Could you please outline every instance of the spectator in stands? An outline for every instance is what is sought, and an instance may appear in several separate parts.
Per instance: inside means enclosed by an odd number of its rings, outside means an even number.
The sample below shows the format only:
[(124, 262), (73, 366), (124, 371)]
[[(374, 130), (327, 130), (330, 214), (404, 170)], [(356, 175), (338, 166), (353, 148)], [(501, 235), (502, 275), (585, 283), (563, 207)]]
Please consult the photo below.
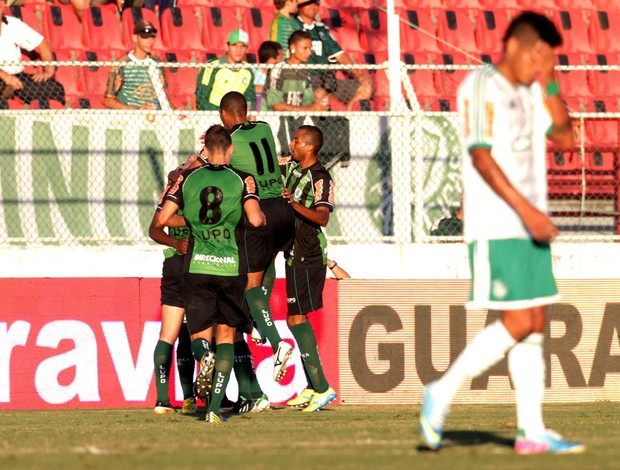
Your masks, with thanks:
[[(265, 86), (262, 110), (289, 111), (324, 111), (329, 109), (329, 102), (326, 91), (319, 88), (314, 92), (311, 82), (309, 69), (298, 69), (275, 67), (269, 71)], [(293, 33), (289, 39), (289, 58), (285, 63), (292, 64), (303, 64), (307, 62), (312, 52), (312, 41), (309, 32), (299, 30)]]
[[(201, 70), (198, 76), (196, 93), (197, 97), (197, 109), (202, 110), (219, 110), (221, 98), (228, 92), (236, 91), (244, 95), (248, 104), (248, 109), (253, 111), (256, 107), (256, 96), (253, 73), (250, 68), (226, 67), (208, 67)], [(226, 53), (219, 58), (211, 60), (207, 63), (232, 64), (245, 64), (244, 58), (248, 47), (249, 36), (247, 32), (239, 29), (230, 32), (228, 37)]]
[(166, 84), (161, 68), (156, 67), (156, 62), (162, 62), (159, 58), (151, 55), (157, 33), (157, 29), (149, 21), (140, 20), (134, 25), (133, 39), (135, 46), (134, 50), (127, 55), (118, 59), (122, 62), (140, 64), (144, 66), (120, 66), (112, 68), (108, 80), (104, 103), (107, 108), (116, 109), (170, 109), (170, 105), (165, 92)]
[[(279, 43), (272, 41), (266, 41), (260, 44), (258, 52), (259, 64), (273, 64), (281, 62), (284, 60), (283, 49)], [(256, 109), (259, 110), (261, 106), (262, 95), (267, 76), (270, 69), (266, 67), (260, 67), (254, 70), (254, 81), (257, 101), (256, 105)]]
[(436, 228), (431, 231), (431, 236), (461, 236), (463, 233), (463, 219), (462, 198), (461, 194), (461, 202), (459, 206), (456, 210), (452, 210), (450, 217), (445, 217), (440, 220)]
[(81, 21), (83, 12), (92, 6), (100, 6), (106, 4), (113, 3), (117, 5), (120, 11), (123, 6), (123, 0), (57, 0), (62, 4), (70, 4), (73, 8), (79, 20)]
[[(355, 63), (351, 58), (340, 46), (332, 36), (328, 29), (320, 20), (316, 20), (319, 8), (320, 0), (304, 0), (298, 4), (298, 13), (299, 29), (309, 32), (312, 38), (312, 46), (313, 52), (308, 63), (313, 64), (332, 64), (337, 63), (345, 65), (350, 65)], [(336, 79), (335, 70), (326, 70), (313, 73), (312, 80), (313, 88), (323, 88), (335, 99), (347, 104), (347, 109), (351, 110), (357, 101), (371, 98), (373, 89), (372, 81), (369, 75), (358, 70), (348, 69), (345, 73), (353, 78), (341, 79)]]
[(279, 43), (285, 51), (285, 58), (289, 57), (288, 41), (293, 32), (299, 29), (299, 24), (294, 15), (297, 11), (298, 4), (297, 0), (274, 0), (274, 4), (276, 9), (276, 14), (271, 23), (270, 30), (270, 40)]
[(36, 51), (42, 61), (54, 61), (51, 48), (47, 40), (40, 34), (25, 23), (15, 17), (3, 15), (6, 4), (6, 0), (0, 0), (0, 62), (14, 62), (18, 65), (5, 65), (0, 68), (0, 98), (5, 100), (14, 96), (29, 104), (35, 99), (41, 101), (53, 99), (65, 104), (65, 92), (62, 85), (54, 80), (55, 67), (50, 65), (44, 66), (43, 71), (32, 74), (24, 73), (24, 66), (20, 64), (21, 60), (22, 49), (29, 51)]

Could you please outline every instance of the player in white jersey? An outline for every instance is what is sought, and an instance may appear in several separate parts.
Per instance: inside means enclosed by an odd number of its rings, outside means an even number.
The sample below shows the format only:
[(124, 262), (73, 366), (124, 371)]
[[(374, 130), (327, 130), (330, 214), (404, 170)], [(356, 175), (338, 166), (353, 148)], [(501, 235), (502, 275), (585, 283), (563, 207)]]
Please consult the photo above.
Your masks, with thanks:
[(464, 237), (469, 249), (472, 284), (470, 306), (501, 310), (501, 319), (482, 330), (438, 381), (426, 385), (419, 425), (424, 439), (431, 449), (440, 448), (444, 423), (454, 394), (466, 378), (480, 375), (507, 355), (510, 375), (516, 394), (518, 430), (514, 451), (521, 454), (546, 453), (580, 453), (586, 449), (583, 444), (568, 441), (543, 426), (542, 401), (545, 385), (545, 365), (542, 353), (545, 307), (557, 299), (549, 242), (557, 236), (558, 230), (547, 215), (545, 146), (547, 137), (562, 148), (570, 148), (574, 142), (569, 116), (561, 100), (554, 72), (555, 48), (563, 42), (554, 24), (545, 16), (531, 12), (524, 12), (512, 21), (504, 37), (504, 54), (496, 66), (487, 66), (472, 72), (463, 82), (458, 91), (458, 106), (461, 129), (463, 191), (464, 195)]

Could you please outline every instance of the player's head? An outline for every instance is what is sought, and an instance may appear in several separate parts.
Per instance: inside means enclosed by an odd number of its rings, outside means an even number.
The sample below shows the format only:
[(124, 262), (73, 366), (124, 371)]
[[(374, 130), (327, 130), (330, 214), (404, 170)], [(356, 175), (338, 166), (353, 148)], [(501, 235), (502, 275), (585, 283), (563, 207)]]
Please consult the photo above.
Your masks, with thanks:
[(303, 125), (298, 128), (290, 145), (293, 158), (297, 161), (302, 161), (308, 157), (312, 157), (316, 158), (323, 145), (323, 132), (317, 127), (309, 125)]
[(258, 55), (259, 63), (264, 64), (275, 63), (283, 61), (283, 49), (281, 45), (277, 42), (273, 41), (264, 41), (260, 46), (258, 51)]
[(309, 32), (301, 30), (299, 30), (292, 33), (288, 42), (289, 46), (290, 58), (293, 59), (293, 62), (306, 63), (309, 59), (312, 52), (312, 39)]
[(504, 56), (502, 60), (510, 69), (516, 81), (523, 84), (530, 84), (535, 78), (541, 68), (541, 60), (549, 60), (554, 49), (562, 44), (562, 38), (553, 22), (544, 15), (530, 11), (526, 11), (513, 19), (506, 31), (503, 39), (504, 45)]
[(247, 101), (244, 95), (238, 92), (234, 91), (232, 92), (228, 92), (222, 99), (220, 103), (220, 117), (225, 128), (229, 130), (236, 124), (244, 122), (247, 120)]
[[(222, 125), (214, 125), (207, 129), (204, 135), (204, 146), (208, 153), (210, 163), (213, 157), (225, 155), (229, 156), (232, 151), (232, 142), (230, 134)], [(217, 163), (217, 161), (213, 161), (213, 163)]]

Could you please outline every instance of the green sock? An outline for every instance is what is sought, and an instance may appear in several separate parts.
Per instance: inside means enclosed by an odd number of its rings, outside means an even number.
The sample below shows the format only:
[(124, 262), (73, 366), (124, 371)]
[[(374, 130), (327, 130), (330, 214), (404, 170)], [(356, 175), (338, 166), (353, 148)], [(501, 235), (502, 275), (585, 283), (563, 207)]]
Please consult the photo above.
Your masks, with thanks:
[(251, 377), (254, 373), (253, 369), (252, 356), (248, 346), (244, 339), (234, 342), (234, 371), (238, 384), (239, 392), (239, 396), (247, 399), (252, 397), (251, 390)]
[(269, 299), (271, 298), (271, 294), (273, 290), (276, 278), (276, 271), (274, 262), (272, 262), (267, 268), (264, 273), (263, 278), (262, 285), (267, 291), (267, 298)]
[(304, 367), (310, 380), (309, 384), (316, 392), (321, 393), (327, 391), (329, 385), (324, 375), (318, 351), (315, 334), (309, 321), (290, 327), (290, 329), (297, 342), (303, 361)]
[(213, 384), (211, 394), (211, 400), (207, 410), (219, 413), (220, 411), (221, 403), (225, 395), (227, 384), (228, 384), (233, 367), (234, 357), (234, 346), (229, 343), (220, 343), (217, 347), (217, 351), (215, 361), (215, 368), (213, 378)]
[(169, 403), (169, 395), (168, 397), (170, 372), (172, 357), (172, 352), (173, 346), (170, 344), (159, 339), (154, 350), (154, 363), (157, 397), (157, 401), (160, 401), (164, 403)]
[(183, 324), (179, 333), (179, 339), (176, 354), (176, 359), (179, 378), (183, 393), (184, 400), (194, 396), (193, 387), (193, 379), (195, 367), (195, 362), (192, 354), (190, 334), (185, 324)]
[(271, 315), (271, 311), (269, 303), (268, 288), (256, 287), (245, 292), (246, 298), (252, 317), (255, 321), (259, 330), (269, 341), (274, 353), (276, 352), (281, 339)]
[(206, 352), (212, 349), (210, 342), (202, 338), (197, 338), (191, 342), (191, 350), (194, 357), (196, 361), (200, 362), (200, 361), (205, 353)]

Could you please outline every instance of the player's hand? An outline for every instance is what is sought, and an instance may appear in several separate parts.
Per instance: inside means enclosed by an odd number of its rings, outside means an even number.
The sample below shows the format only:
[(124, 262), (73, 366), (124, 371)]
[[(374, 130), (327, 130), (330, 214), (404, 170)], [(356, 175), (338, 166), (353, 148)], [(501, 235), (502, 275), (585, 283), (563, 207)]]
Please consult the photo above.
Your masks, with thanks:
[(549, 83), (555, 80), (555, 74), (554, 70), (555, 64), (555, 50), (548, 44), (541, 40), (538, 40), (532, 50), (532, 59), (534, 62), (536, 69), (540, 72), (543, 83)]
[(6, 85), (11, 87), (15, 90), (19, 90), (23, 89), (23, 82), (17, 77), (13, 75), (7, 74), (7, 76), (4, 80)]
[(282, 192), (283, 198), (287, 200), (289, 204), (293, 204), (294, 201), (292, 196), (289, 191), (288, 188), (283, 188)]
[(310, 110), (313, 111), (325, 111), (329, 110), (329, 101), (326, 102), (322, 101), (316, 101), (310, 105)]
[(522, 217), (524, 223), (530, 232), (533, 238), (538, 242), (552, 242), (559, 234), (559, 230), (547, 215), (533, 207), (531, 207)]
[(188, 237), (183, 239), (178, 239), (176, 249), (179, 253), (186, 254), (187, 252), (189, 240)]

